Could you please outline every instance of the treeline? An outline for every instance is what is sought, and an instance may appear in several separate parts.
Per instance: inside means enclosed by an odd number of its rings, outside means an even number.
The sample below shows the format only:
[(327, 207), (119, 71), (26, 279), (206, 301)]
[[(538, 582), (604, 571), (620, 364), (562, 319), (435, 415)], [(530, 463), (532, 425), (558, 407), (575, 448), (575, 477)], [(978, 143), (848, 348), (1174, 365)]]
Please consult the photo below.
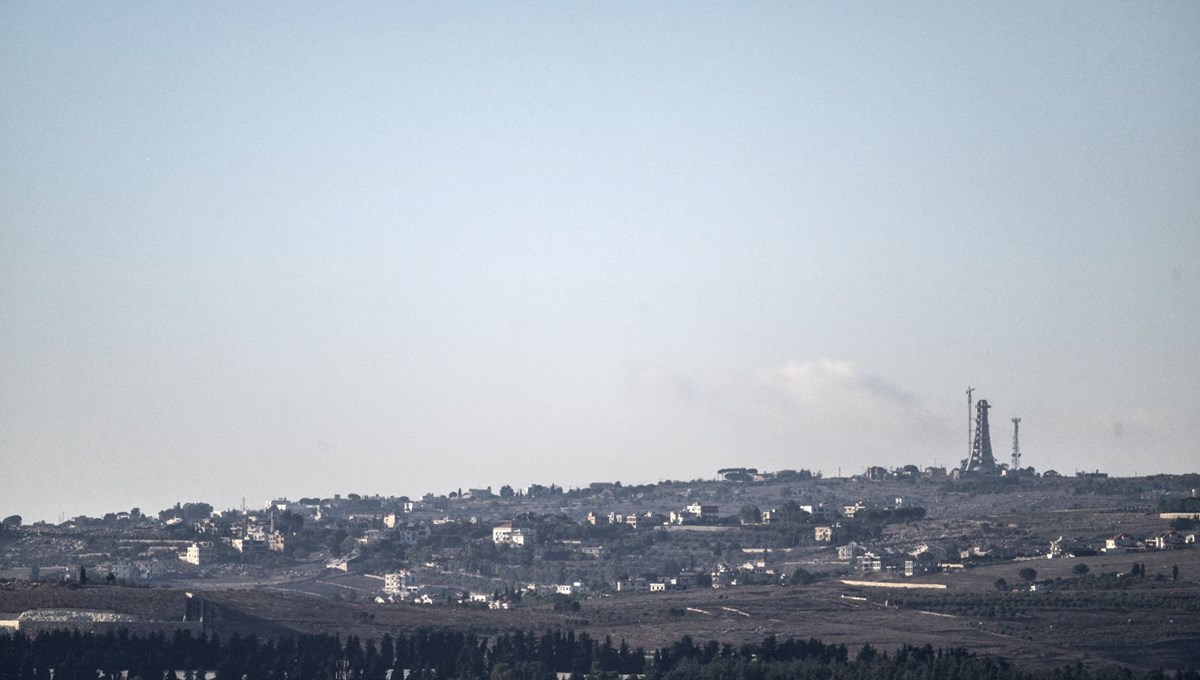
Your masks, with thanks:
[[(736, 646), (711, 642), (699, 646), (688, 636), (649, 655), (606, 637), (602, 642), (582, 633), (554, 631), (539, 635), (529, 632), (514, 632), (487, 638), (468, 633), (427, 631), (394, 637), (386, 635), (379, 641), (321, 635), (269, 640), (234, 635), (224, 642), (216, 636), (193, 636), (186, 630), (170, 635), (131, 636), (124, 631), (100, 635), (61, 631), (29, 637), (21, 633), (0, 635), (0, 680), (71, 680), (121, 677), (126, 670), (130, 680), (160, 680), (182, 670), (189, 679), (205, 677), (202, 672), (215, 671), (218, 680), (385, 680), (388, 676), (424, 679), (554, 680), (558, 673), (570, 673), (573, 678), (613, 679), (634, 674), (653, 680), (715, 679), (736, 680), (926, 678), (930, 680), (1034, 680), (1041, 677), (1068, 680), (1164, 679), (1162, 672), (1139, 675), (1118, 667), (1091, 672), (1078, 665), (1040, 674), (1022, 670), (1003, 659), (980, 657), (961, 649), (941, 650), (906, 645), (889, 654), (864, 645), (852, 658), (845, 645), (769, 637), (760, 643)], [(1184, 672), (1174, 676), (1180, 680), (1200, 680), (1200, 673)]]
[(1179, 498), (1164, 499), (1159, 506), (1159, 512), (1176, 513), (1193, 513), (1200, 512), (1200, 497), (1185, 497)]
[(1150, 611), (1187, 613), (1200, 612), (1200, 600), (1167, 593), (1116, 591), (1092, 591), (1077, 590), (1062, 592), (1017, 592), (931, 593), (903, 592), (873, 593), (868, 597), (874, 602), (902, 608), (928, 610), (966, 616), (1006, 619), (1025, 617), (1032, 609), (1053, 611), (1098, 609), (1114, 611)]
[(322, 635), (262, 640), (254, 636), (232, 636), (223, 641), (216, 635), (193, 636), (189, 631), (141, 636), (129, 635), (125, 630), (98, 635), (66, 630), (40, 633), (33, 639), (21, 633), (0, 635), (0, 680), (96, 680), (98, 671), (106, 677), (122, 677), (160, 680), (170, 671), (184, 671), (192, 677), (204, 678), (202, 671), (215, 671), (218, 680), (245, 678), (249, 680), (323, 679), (384, 680), (390, 671), (410, 670), (409, 678), (553, 678), (555, 673), (637, 674), (645, 671), (646, 655), (642, 648), (632, 649), (623, 641), (615, 646), (610, 637), (598, 642), (585, 633), (553, 631), (539, 636), (531, 632), (516, 632), (485, 638), (462, 632), (424, 631), (393, 637), (385, 634), (380, 641)]

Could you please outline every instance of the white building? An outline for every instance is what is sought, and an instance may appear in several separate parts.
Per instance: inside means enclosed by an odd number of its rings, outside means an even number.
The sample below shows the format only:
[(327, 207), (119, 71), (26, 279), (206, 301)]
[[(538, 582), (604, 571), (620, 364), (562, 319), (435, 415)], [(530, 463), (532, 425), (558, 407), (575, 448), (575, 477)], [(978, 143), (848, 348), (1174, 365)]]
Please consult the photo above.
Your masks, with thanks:
[(294, 503), (285, 498), (283, 499), (275, 499), (266, 504), (267, 511), (285, 512), (290, 510)]
[(1122, 553), (1143, 548), (1145, 544), (1142, 544), (1128, 533), (1120, 533), (1110, 538), (1106, 539), (1104, 553)]
[(578, 594), (587, 594), (587, 587), (581, 582), (577, 581), (569, 584), (559, 584), (555, 587), (557, 595), (558, 594), (570, 596)]
[(521, 527), (514, 527), (512, 522), (503, 522), (493, 528), (493, 542), (497, 545), (511, 545), (522, 546), (532, 545), (536, 540), (536, 532), (534, 529)]
[(418, 587), (415, 576), (407, 570), (385, 574), (384, 579), (384, 592), (391, 595), (403, 595), (416, 591)]
[(684, 508), (684, 512), (692, 515), (703, 521), (708, 521), (717, 519), (719, 512), (719, 506), (715, 505), (705, 505), (697, 502), (689, 505)]
[(193, 542), (188, 548), (186, 552), (179, 557), (184, 561), (197, 566), (210, 563), (214, 559), (215, 555), (212, 544), (205, 542)]

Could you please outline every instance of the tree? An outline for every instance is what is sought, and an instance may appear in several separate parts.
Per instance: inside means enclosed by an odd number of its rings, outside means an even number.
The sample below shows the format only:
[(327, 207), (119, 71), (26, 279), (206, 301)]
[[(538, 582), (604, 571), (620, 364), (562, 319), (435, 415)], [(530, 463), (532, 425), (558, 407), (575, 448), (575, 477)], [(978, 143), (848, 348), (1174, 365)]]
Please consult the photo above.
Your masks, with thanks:
[(994, 587), (999, 591), (1004, 592), (1010, 589), (1007, 582), (1004, 578), (997, 578), (994, 583)]
[(213, 513), (213, 509), (212, 505), (204, 502), (189, 502), (182, 505), (181, 509), (182, 517), (189, 522), (197, 522), (211, 517)]
[(739, 511), (739, 518), (742, 524), (759, 524), (762, 520), (762, 514), (758, 506), (751, 504), (746, 504)]
[(1171, 529), (1178, 531), (1188, 531), (1200, 525), (1200, 521), (1189, 518), (1176, 518), (1171, 521), (1170, 525)]
[(1079, 576), (1083, 576), (1089, 572), (1089, 567), (1085, 564), (1080, 563), (1076, 565), (1072, 568), (1072, 572)]
[(326, 546), (336, 555), (341, 553), (342, 545), (348, 536), (347, 532), (345, 530), (338, 528), (329, 533), (326, 539)]
[(1021, 569), (1018, 573), (1021, 578), (1027, 582), (1032, 582), (1036, 580), (1037, 576), (1037, 572), (1035, 569), (1028, 567)]
[(779, 521), (787, 523), (797, 523), (807, 521), (810, 517), (809, 513), (802, 509), (800, 505), (794, 500), (789, 500), (784, 503), (779, 512)]
[(3, 519), (2, 523), (6, 527), (18, 527), (23, 523), (23, 518), (19, 515), (12, 515)]
[(816, 579), (814, 575), (803, 568), (797, 567), (790, 576), (789, 581), (792, 585), (805, 585), (813, 583)]
[(167, 508), (159, 511), (158, 516), (160, 521), (166, 521), (175, 518), (183, 519), (183, 514), (182, 505), (177, 502), (173, 508)]
[(303, 530), (304, 522), (304, 517), (298, 513), (294, 513), (290, 511), (284, 511), (276, 517), (276, 529), (285, 534), (296, 534)]
[(506, 499), (514, 497), (514, 491), (511, 486), (506, 484), (500, 487), (499, 492), (500, 497)]

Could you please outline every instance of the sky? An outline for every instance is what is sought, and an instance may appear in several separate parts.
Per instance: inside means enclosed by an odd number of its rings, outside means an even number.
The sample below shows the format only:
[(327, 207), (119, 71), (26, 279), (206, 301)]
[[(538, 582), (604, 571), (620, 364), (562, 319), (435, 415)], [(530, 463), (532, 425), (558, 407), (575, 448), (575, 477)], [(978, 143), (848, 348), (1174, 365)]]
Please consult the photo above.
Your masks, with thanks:
[(1200, 3), (846, 3), (834, 2), (58, 3), (0, 2), (0, 514), (39, 520), (205, 500), (220, 508), (332, 493), (410, 495), (486, 486), (708, 478), (729, 465), (853, 474), (870, 465), (957, 465), (967, 452), (967, 387), (991, 403), (992, 447), (1003, 462), (1011, 451), (1011, 418), (1020, 416), (1023, 464), (1068, 473), (1097, 469), (1117, 475), (1197, 472), (1200, 405)]

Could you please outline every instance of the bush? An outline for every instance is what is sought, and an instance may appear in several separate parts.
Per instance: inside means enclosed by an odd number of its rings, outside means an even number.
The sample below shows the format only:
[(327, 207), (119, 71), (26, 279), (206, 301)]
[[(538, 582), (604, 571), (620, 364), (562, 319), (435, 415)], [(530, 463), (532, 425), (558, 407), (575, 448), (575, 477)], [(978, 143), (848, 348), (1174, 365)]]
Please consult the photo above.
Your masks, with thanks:
[(790, 576), (789, 582), (793, 585), (807, 585), (812, 583), (816, 580), (816, 576), (804, 569), (797, 567)]

